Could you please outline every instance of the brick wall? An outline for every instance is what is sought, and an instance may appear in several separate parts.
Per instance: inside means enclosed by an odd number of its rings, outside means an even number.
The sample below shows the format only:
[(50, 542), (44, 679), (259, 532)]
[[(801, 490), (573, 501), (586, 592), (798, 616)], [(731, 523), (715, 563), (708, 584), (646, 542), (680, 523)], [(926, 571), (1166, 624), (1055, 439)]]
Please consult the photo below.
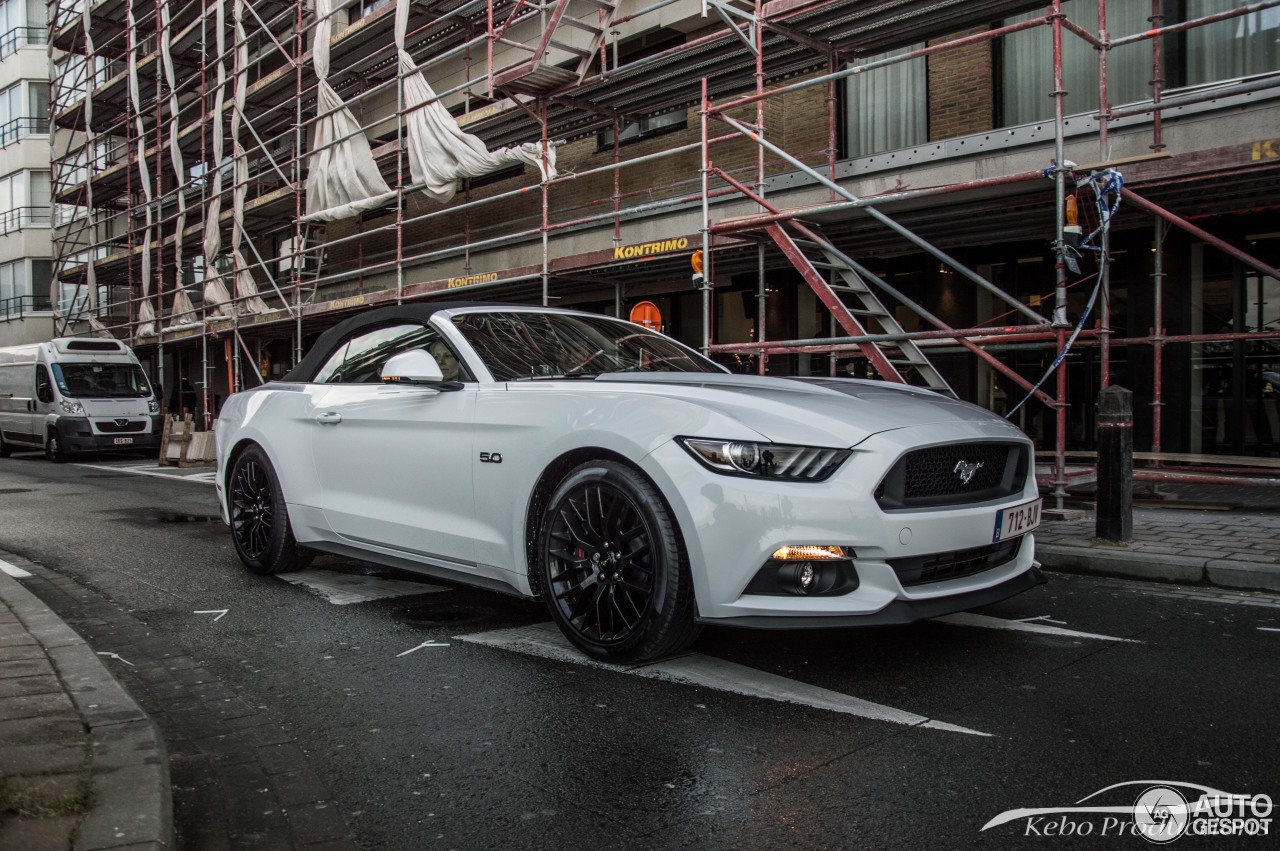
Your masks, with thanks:
[[(992, 42), (986, 41), (946, 51), (928, 57), (929, 139), (933, 141), (994, 129), (994, 98)], [(930, 41), (930, 45), (984, 31), (984, 26)]]

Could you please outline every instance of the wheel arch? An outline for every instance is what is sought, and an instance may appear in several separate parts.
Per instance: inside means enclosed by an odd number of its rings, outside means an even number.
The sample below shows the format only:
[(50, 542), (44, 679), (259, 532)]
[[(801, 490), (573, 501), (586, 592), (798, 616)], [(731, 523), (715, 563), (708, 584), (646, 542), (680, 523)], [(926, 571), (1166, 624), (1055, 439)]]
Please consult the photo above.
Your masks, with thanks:
[(526, 561), (525, 567), (531, 593), (536, 597), (541, 596), (537, 547), (541, 526), (541, 519), (551, 495), (572, 469), (593, 461), (611, 461), (625, 466), (649, 483), (653, 487), (671, 515), (675, 527), (678, 550), (687, 564), (688, 556), (683, 530), (669, 500), (659, 484), (638, 465), (624, 455), (602, 447), (581, 447), (563, 453), (545, 467), (533, 488), (526, 509), (524, 528), (524, 550)]

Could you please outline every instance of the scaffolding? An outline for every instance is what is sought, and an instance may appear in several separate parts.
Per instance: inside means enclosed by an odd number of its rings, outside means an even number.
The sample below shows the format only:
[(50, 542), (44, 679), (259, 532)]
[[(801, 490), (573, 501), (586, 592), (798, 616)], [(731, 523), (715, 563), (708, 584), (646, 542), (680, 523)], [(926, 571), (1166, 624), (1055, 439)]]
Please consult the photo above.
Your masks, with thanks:
[[(299, 360), (307, 337), (354, 310), (446, 294), (546, 303), (611, 290), (619, 314), (624, 295), (656, 278), (689, 280), (688, 254), (702, 247), (702, 348), (712, 355), (749, 357), (763, 374), (772, 355), (805, 353), (866, 359), (881, 378), (954, 392), (929, 357), (940, 346), (961, 347), (1054, 415), (1056, 439), (1046, 483), (1061, 506), (1068, 482), (1066, 354), (1072, 346), (1098, 348), (1102, 385), (1109, 383), (1112, 346), (1150, 345), (1156, 361), (1153, 452), (1161, 453), (1161, 355), (1168, 345), (1280, 338), (1280, 330), (1168, 336), (1163, 326), (1161, 245), (1169, 228), (1179, 228), (1265, 276), (1280, 279), (1276, 269), (1185, 219), (1134, 186), (1179, 186), (1206, 172), (1234, 184), (1241, 209), (1274, 192), (1277, 163), (1267, 160), (1242, 168), (1203, 160), (1176, 169), (1164, 148), (1164, 114), (1197, 103), (1276, 89), (1280, 71), (1168, 94), (1161, 47), (1166, 36), (1276, 8), (1280, 0), (1265, 0), (1166, 25), (1160, 0), (1152, 0), (1148, 29), (1115, 37), (1107, 28), (1107, 0), (1097, 0), (1094, 20), (1073, 21), (1058, 0), (875, 0), (635, 0), (450, 0), (337, 3), (282, 0), (169, 3), (162, 0), (55, 0), (52, 37), (53, 187), (57, 246), (52, 294), (60, 333), (109, 333), (154, 356), (162, 389), (167, 352), (198, 362), (206, 399), (264, 380), (260, 369), (272, 346)], [(1052, 33), (1053, 158), (1036, 169), (860, 197), (837, 158), (838, 86), (849, 77), (1039, 28)], [(1049, 222), (1056, 261), (1048, 316), (1006, 293), (921, 231), (936, 230), (929, 204), (965, 199), (992, 216), (997, 196), (1018, 197), (1005, 222), (1035, 207)], [(426, 197), (434, 182), (413, 179), (412, 124), (442, 106), (489, 150), (522, 145), (535, 169), (461, 179), (459, 194), (444, 204)], [(1149, 335), (1113, 340), (1108, 301), (1108, 230), (1103, 221), (1120, 202), (1154, 219), (1155, 321)], [(1005, 303), (1009, 314), (977, 327), (954, 328), (872, 270), (865, 258), (888, 243), (918, 251)], [(1097, 163), (1067, 163), (1063, 41), (1078, 38), (1094, 48), (1098, 61)], [(1091, 187), (1099, 202), (1096, 323), (1069, 322), (1066, 301), (1073, 257), (1066, 208), (1076, 186)], [(832, 316), (831, 335), (777, 340), (768, 336), (766, 271), (793, 267)], [(367, 152), (371, 189), (329, 220), (309, 208), (323, 161), (351, 143)], [(717, 342), (712, 303), (717, 278), (755, 274), (759, 322), (751, 342)], [(1110, 51), (1138, 42), (1151, 45), (1151, 98), (1120, 108), (1108, 99)], [(801, 151), (789, 151), (769, 122), (779, 101), (822, 110), (826, 132)], [(697, 113), (697, 138), (677, 143), (624, 147), (626, 127)], [(1111, 128), (1136, 115), (1150, 120), (1151, 150), (1141, 157), (1113, 158)], [(1014, 342), (1044, 347), (1053, 365), (1029, 379), (999, 355), (1000, 348)], [(628, 56), (628, 41), (674, 18), (688, 24), (679, 43)], [(896, 308), (905, 308), (932, 330), (906, 331)], [(408, 99), (416, 75), (432, 78), (436, 90)], [(988, 22), (1039, 11), (1028, 20), (992, 28)], [(659, 235), (625, 244), (631, 233)], [(319, 134), (326, 123), (348, 128)]]

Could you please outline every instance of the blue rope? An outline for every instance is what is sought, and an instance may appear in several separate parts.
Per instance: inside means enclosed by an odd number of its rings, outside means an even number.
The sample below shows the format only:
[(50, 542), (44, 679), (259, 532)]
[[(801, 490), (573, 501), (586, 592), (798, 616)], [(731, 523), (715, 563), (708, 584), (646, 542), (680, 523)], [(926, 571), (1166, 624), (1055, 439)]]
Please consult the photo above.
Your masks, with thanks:
[[(1080, 318), (1062, 349), (1042, 376), (1017, 405), (1006, 414), (1006, 419), (1011, 418), (1035, 393), (1062, 363), (1090, 316), (1105, 276), (1107, 257), (1102, 253), (1101, 245), (1093, 245), (1094, 238), (1109, 231), (1112, 218), (1119, 207), (1123, 182), (1122, 174), (1114, 169), (1107, 169), (1100, 172), (1091, 173), (1077, 181), (1077, 188), (1087, 185), (1092, 189), (1098, 214), (1099, 224), (1090, 234), (1081, 241), (1080, 248), (1096, 252), (1099, 256), (1099, 266), (1094, 288)], [(1051, 177), (1056, 170), (1056, 166), (1043, 171), (1044, 177)]]

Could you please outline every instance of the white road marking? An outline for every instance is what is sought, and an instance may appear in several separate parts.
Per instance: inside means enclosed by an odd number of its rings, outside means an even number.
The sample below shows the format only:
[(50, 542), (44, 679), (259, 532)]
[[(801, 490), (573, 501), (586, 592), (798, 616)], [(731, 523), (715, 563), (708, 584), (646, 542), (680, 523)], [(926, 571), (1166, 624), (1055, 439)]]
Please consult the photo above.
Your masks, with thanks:
[(218, 610), (200, 610), (192, 612), (195, 614), (216, 614), (212, 621), (216, 622), (223, 618), (229, 611), (228, 609), (222, 609)]
[(1024, 623), (1042, 622), (1065, 626), (1066, 622), (1052, 619), (1049, 615), (1042, 615), (1040, 616), (1018, 619), (1017, 622)]
[(397, 654), (397, 658), (402, 657), (423, 648), (432, 647), (449, 647), (450, 643), (446, 643), (431, 641), (427, 641), (415, 647)]
[(318, 569), (311, 569), (297, 573), (280, 575), (279, 578), (296, 585), (302, 586), (322, 596), (334, 605), (346, 605), (368, 602), (381, 599), (429, 593), (437, 593), (449, 590), (445, 587), (424, 583)]
[(1070, 638), (1080, 638), (1128, 643), (1144, 643), (1136, 640), (1077, 631), (1039, 623), (1009, 620), (966, 612), (936, 617), (934, 621), (954, 625), (1028, 632)]
[(158, 466), (134, 467), (77, 463), (73, 465), (82, 468), (126, 473), (134, 475), (139, 475), (206, 484), (213, 484), (216, 478), (216, 471), (204, 471), (197, 473), (187, 474), (158, 472), (162, 469)]
[(1258, 630), (1262, 631), (1271, 632), (1280, 632), (1280, 628), (1258, 627)]
[(6, 561), (0, 560), (0, 571), (10, 576), (17, 578), (25, 578), (33, 576), (30, 572), (26, 571), (11, 564)]
[(590, 659), (574, 649), (552, 623), (543, 623), (519, 628), (456, 636), (459, 640), (614, 672), (690, 685), (697, 685), (746, 696), (796, 704), (879, 721), (986, 737), (990, 734), (934, 720), (915, 714), (703, 655), (694, 653), (643, 666), (623, 667), (607, 665)]
[(135, 665), (117, 654), (113, 652), (108, 652), (98, 651), (96, 655), (106, 656), (117, 660), (132, 667), (136, 667)]

